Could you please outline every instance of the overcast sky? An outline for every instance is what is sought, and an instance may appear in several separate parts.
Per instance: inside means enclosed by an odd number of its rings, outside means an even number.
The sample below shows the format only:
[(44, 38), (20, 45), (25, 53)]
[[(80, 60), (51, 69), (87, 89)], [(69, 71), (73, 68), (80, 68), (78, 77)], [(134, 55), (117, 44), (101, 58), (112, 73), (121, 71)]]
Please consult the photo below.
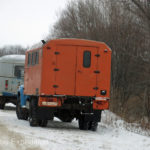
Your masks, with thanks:
[(50, 29), (56, 20), (59, 13), (65, 6), (68, 0), (0, 0), (0, 47), (4, 46), (5, 45), (11, 45), (18, 44), (24, 46), (30, 46), (38, 42), (42, 39), (48, 34)]

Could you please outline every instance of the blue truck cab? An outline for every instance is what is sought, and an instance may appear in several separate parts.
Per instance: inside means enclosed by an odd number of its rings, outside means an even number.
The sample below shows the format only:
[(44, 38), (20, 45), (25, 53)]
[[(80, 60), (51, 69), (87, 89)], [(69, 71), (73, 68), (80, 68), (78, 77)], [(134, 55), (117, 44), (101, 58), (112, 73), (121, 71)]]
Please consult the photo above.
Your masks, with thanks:
[(20, 96), (20, 105), (22, 108), (26, 108), (26, 103), (28, 98), (29, 100), (30, 96), (24, 95), (24, 85), (21, 85), (19, 88), (17, 97), (18, 101)]

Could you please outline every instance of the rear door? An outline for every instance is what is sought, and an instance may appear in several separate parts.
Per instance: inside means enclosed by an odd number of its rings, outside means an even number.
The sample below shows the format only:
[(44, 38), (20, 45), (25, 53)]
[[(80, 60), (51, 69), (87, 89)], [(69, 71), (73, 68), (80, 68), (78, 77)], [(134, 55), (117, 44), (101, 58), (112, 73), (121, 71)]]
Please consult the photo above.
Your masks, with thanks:
[(76, 95), (79, 96), (95, 96), (98, 87), (97, 86), (97, 77), (100, 72), (99, 73), (98, 66), (98, 58), (97, 56), (98, 52), (98, 48), (94, 47), (78, 47), (77, 52), (77, 60), (76, 77)]
[(56, 57), (56, 64), (54, 69), (55, 73), (55, 92), (58, 95), (75, 95), (75, 79), (76, 71), (76, 57), (77, 53), (76, 50), (77, 50), (76, 46), (75, 46), (59, 45), (61, 46), (57, 46), (55, 53)]
[[(109, 97), (110, 95), (109, 96), (110, 92), (110, 80), (111, 76), (110, 78), (111, 70), (111, 51), (107, 48), (103, 48), (99, 49), (98, 53), (101, 57), (98, 60), (98, 65), (99, 67), (101, 72), (100, 75), (98, 75), (97, 81), (99, 89), (97, 91), (97, 97), (101, 96), (102, 97)], [(102, 91), (105, 91), (103, 94)]]

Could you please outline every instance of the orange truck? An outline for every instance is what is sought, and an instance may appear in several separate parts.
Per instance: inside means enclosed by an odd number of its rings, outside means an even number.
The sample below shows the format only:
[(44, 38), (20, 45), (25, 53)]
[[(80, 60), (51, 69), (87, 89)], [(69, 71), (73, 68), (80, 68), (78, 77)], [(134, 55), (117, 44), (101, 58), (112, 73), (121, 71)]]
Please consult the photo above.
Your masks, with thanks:
[(17, 107), (16, 111), (18, 119), (22, 119), (29, 120), (30, 126), (46, 126), (48, 121), (53, 119), (53, 117), (57, 117), (64, 122), (71, 122), (75, 117), (78, 121), (80, 130), (91, 130), (95, 131), (101, 119), (101, 111), (109, 108), (110, 92), (110, 85), (111, 63), (111, 50), (105, 43), (87, 40), (75, 39), (57, 39), (55, 40), (51, 40), (47, 42), (43, 41), (43, 45), (41, 47), (26, 51), (25, 66), (24, 85), (20, 86), (18, 93)]

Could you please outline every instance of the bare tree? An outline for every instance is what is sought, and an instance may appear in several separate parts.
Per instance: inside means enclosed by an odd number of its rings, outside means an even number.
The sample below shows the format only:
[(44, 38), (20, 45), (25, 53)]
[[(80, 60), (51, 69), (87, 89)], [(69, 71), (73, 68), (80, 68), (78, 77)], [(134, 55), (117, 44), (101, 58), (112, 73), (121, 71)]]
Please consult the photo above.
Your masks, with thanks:
[[(148, 81), (150, 72), (147, 68), (150, 68), (148, 56), (149, 50), (149, 41), (147, 33), (145, 29), (141, 27), (142, 19), (137, 15), (139, 12), (137, 8), (136, 3), (131, 3), (136, 0), (131, 1), (129, 6), (127, 1), (119, 0), (104, 0), (77, 0), (69, 3), (64, 11), (63, 11), (55, 24), (50, 38), (81, 38), (94, 40), (99, 41), (103, 41), (107, 43), (112, 49), (112, 79), (111, 83), (112, 87), (111, 94), (112, 98), (111, 105), (111, 110), (117, 113), (126, 115), (129, 108), (129, 103), (133, 105), (133, 113), (137, 111), (138, 105), (134, 102), (138, 101), (138, 97), (144, 95), (144, 90), (147, 85), (144, 81)], [(138, 115), (145, 115), (145, 104), (144, 107)], [(134, 13), (128, 10), (127, 7), (133, 8)], [(140, 99), (140, 105), (144, 102)], [(135, 99), (133, 104), (133, 99)], [(133, 115), (132, 113), (128, 115)]]
[(23, 46), (17, 45), (7, 45), (1, 48), (0, 49), (0, 56), (11, 54), (25, 54), (26, 48), (21, 47)]

